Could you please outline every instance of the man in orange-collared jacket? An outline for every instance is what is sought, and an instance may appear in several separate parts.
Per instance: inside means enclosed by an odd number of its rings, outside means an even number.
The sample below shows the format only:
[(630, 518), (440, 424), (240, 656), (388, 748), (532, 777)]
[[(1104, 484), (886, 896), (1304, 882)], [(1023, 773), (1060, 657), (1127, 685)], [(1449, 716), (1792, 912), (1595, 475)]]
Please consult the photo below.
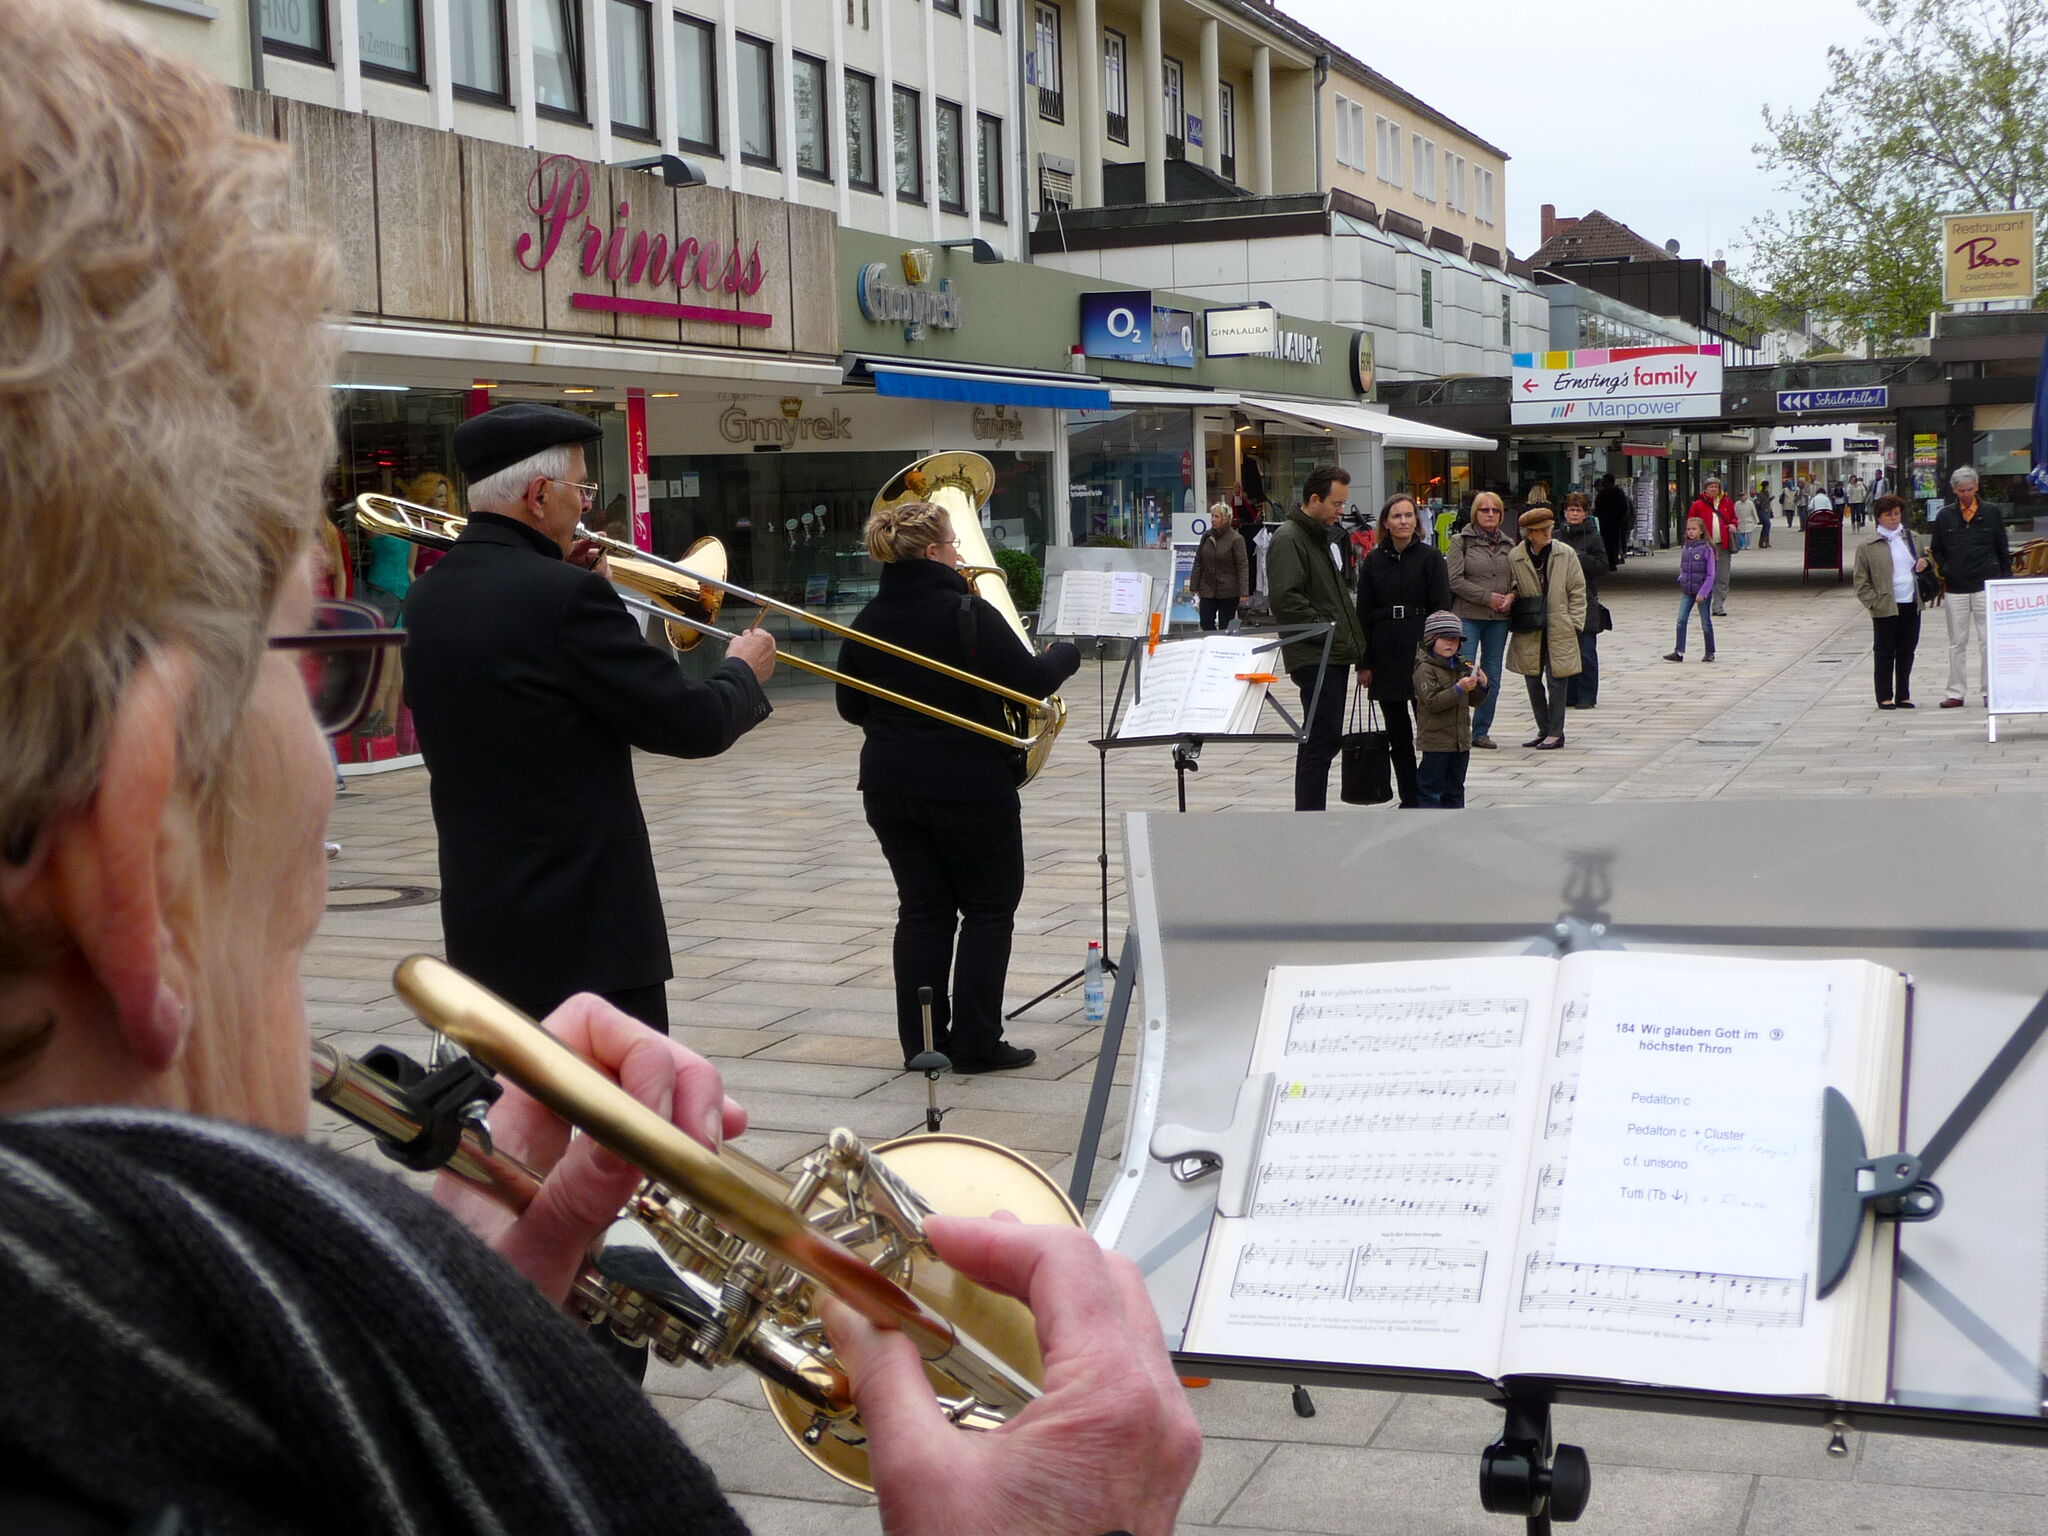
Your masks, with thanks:
[(1707, 540), (1716, 549), (1716, 575), (1711, 610), (1716, 617), (1725, 614), (1732, 559), (1736, 551), (1737, 521), (1734, 502), (1724, 494), (1720, 480), (1711, 478), (1704, 482), (1700, 493), (1691, 506), (1686, 516), (1702, 518)]

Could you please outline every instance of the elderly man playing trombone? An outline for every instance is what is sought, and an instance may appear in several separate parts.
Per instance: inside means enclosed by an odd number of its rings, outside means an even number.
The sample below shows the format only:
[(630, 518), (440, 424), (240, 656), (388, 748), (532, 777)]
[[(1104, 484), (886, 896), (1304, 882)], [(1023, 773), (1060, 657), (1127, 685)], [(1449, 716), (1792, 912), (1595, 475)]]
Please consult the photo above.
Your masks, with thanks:
[(654, 863), (631, 766), (631, 747), (680, 758), (716, 756), (771, 712), (760, 685), (774, 669), (775, 641), (760, 629), (740, 634), (711, 678), (695, 681), (642, 639), (636, 623), (605, 577), (570, 558), (590, 498), (584, 445), (602, 434), (591, 419), (545, 404), (514, 403), (485, 412), (456, 428), (454, 451), (469, 484), (470, 521), (447, 555), (415, 583), (407, 601), (406, 693), (429, 772), (439, 846), (444, 934), (449, 961), (536, 1017), (578, 992), (593, 991), (657, 1030), (668, 1028), (664, 989), (672, 964)]
[[(588, 1249), (640, 1178), (512, 1086), (490, 1114), (495, 1146), (536, 1166), (540, 1183), (518, 1215), (437, 1205), (370, 1163), (306, 1143), (310, 1042), (298, 971), (325, 899), (322, 839), (333, 783), (322, 735), (360, 717), (375, 679), (350, 660), (390, 640), (313, 606), (308, 555), (332, 447), (326, 314), (339, 310), (330, 253), (288, 227), (286, 153), (243, 136), (217, 83), (128, 39), (109, 8), (62, 0), (0, 3), (0, 742), (0, 1532), (322, 1532), (741, 1536), (744, 1526), (700, 1460), (556, 1311)], [(929, 1241), (957, 1271), (1030, 1301), (1045, 1359), (1044, 1393), (998, 1427), (970, 1433), (947, 1419), (907, 1338), (822, 1307), (862, 1417), (883, 1526), (896, 1536), (1038, 1536), (1115, 1531), (1168, 1536), (1199, 1447), (1136, 1268), (1075, 1230), (933, 1217)], [(590, 996), (558, 1008), (549, 1027), (651, 1111), (709, 1146), (744, 1128), (710, 1064)]]

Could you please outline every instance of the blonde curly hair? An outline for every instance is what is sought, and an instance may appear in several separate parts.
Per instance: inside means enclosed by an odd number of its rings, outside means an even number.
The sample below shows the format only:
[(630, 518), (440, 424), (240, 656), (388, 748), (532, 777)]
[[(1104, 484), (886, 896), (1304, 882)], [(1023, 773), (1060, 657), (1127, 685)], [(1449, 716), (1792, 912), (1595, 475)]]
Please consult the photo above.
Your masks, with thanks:
[(931, 502), (913, 501), (877, 510), (871, 514), (864, 531), (866, 547), (872, 559), (885, 564), (920, 558), (931, 545), (944, 542), (953, 536), (949, 516), (945, 509)]
[[(332, 447), (330, 343), (321, 317), (335, 293), (329, 249), (287, 225), (288, 152), (238, 131), (226, 91), (197, 68), (160, 55), (80, 0), (6, 0), (0, 7), (0, 627), (0, 859), (25, 859), (43, 822), (92, 795), (113, 707), (138, 659), (173, 644), (197, 658), (198, 692), (180, 735), (181, 769), (215, 810), (230, 797), (221, 767), (260, 659), (266, 622), (284, 580), (308, 544)], [(0, 912), (0, 975), (18, 940)]]

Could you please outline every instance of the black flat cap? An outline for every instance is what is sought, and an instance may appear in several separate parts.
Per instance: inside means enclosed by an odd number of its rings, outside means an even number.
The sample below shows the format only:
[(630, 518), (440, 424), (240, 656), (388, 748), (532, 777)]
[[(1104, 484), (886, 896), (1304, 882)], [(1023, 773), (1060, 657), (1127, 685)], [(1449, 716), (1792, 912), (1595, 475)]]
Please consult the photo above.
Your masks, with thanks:
[(601, 439), (604, 430), (595, 420), (568, 410), (539, 403), (515, 402), (493, 408), (460, 424), (453, 434), (454, 453), (462, 473), (473, 483), (505, 469), (541, 451), (555, 446)]

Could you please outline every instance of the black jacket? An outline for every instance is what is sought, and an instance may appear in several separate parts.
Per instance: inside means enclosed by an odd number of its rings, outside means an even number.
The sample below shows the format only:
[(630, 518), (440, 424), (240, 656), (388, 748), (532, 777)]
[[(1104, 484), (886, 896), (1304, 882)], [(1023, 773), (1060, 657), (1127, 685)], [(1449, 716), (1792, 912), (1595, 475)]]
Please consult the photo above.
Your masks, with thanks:
[(1945, 503), (1934, 520), (1929, 550), (1948, 591), (1965, 594), (1981, 592), (1986, 581), (2010, 576), (2012, 562), (2002, 506), (1980, 499), (1975, 517), (1966, 523), (1955, 500)]
[(439, 847), (444, 933), (449, 961), (531, 1013), (545, 1012), (576, 991), (618, 991), (663, 981), (673, 972), (652, 852), (633, 777), (631, 748), (682, 758), (719, 754), (771, 712), (766, 696), (745, 664), (729, 661), (703, 682), (686, 677), (673, 659), (649, 645), (605, 578), (565, 562), (547, 538), (510, 519), (480, 513), (443, 559), (414, 583), (406, 602), (405, 690), (428, 768)]
[(1579, 556), (1586, 584), (1588, 610), (1588, 628), (1597, 632), (1597, 610), (1600, 578), (1609, 570), (1605, 543), (1596, 520), (1591, 516), (1575, 527), (1560, 518), (1554, 528), (1554, 537), (1571, 547)]
[(1418, 537), (1398, 553), (1384, 530), (1360, 567), (1357, 597), (1358, 616), (1366, 634), (1367, 665), (1371, 671), (1370, 698), (1384, 702), (1408, 701), (1413, 695), (1413, 670), (1426, 619), (1431, 612), (1451, 609), (1451, 595), (1447, 562), (1441, 553)]
[[(878, 594), (853, 621), (855, 629), (1035, 697), (1047, 697), (1080, 667), (1079, 651), (1072, 643), (1058, 642), (1041, 654), (1033, 654), (993, 606), (972, 594), (967, 580), (951, 567), (921, 557), (883, 565)], [(866, 731), (860, 758), (859, 789), (946, 801), (1017, 803), (1011, 752), (1001, 744), (841, 684), (834, 690), (839, 715)], [(1011, 731), (1001, 699), (987, 691), (850, 640), (842, 643), (837, 666), (842, 672), (985, 724)], [(963, 611), (969, 623), (963, 636)]]

